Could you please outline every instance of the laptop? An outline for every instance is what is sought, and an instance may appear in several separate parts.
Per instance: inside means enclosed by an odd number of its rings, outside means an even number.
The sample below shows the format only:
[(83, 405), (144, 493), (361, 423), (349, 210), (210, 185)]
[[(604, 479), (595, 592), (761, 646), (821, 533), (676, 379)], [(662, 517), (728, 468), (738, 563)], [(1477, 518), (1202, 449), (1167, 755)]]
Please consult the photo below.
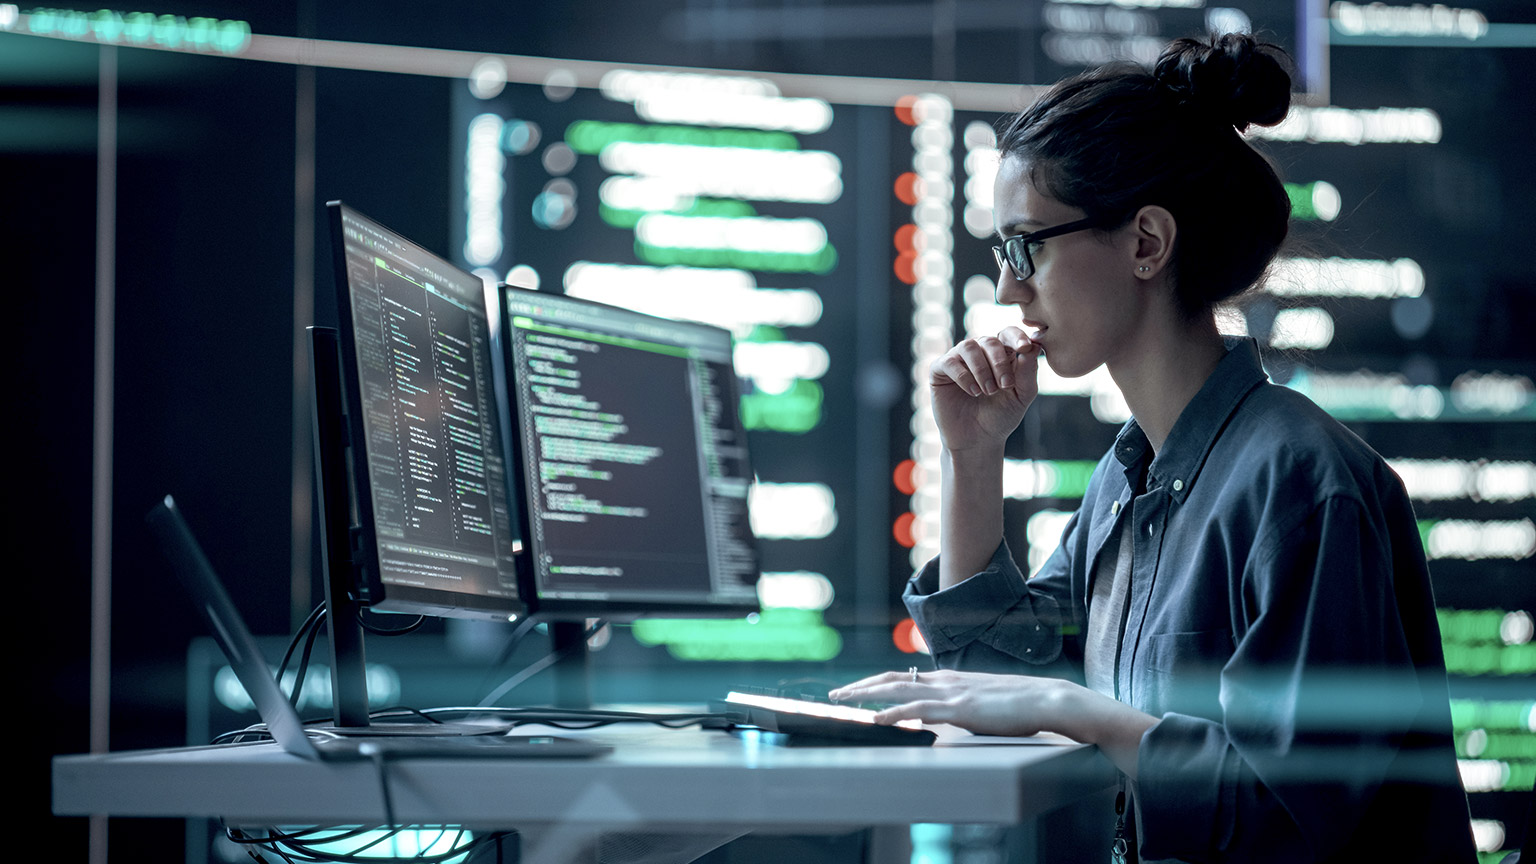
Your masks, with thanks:
[(583, 759), (610, 753), (613, 748), (590, 740), (542, 735), (508, 735), (495, 728), (486, 733), (467, 734), (461, 725), (446, 735), (435, 725), (346, 728), (307, 729), (271, 674), (250, 631), (194, 537), (171, 496), (167, 495), (145, 518), (176, 573), (209, 626), (273, 739), (286, 751), (303, 759), (319, 761), (350, 761), (405, 758), (546, 758)]

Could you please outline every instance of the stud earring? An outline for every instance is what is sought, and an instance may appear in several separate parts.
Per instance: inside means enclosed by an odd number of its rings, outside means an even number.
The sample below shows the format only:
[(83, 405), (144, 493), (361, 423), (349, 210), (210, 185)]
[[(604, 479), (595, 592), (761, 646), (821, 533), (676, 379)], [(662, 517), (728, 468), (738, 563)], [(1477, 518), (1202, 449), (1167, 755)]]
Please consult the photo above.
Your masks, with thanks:
[(1142, 265), (1137, 268), (1139, 272), (1145, 273), (1150, 271), (1150, 267), (1147, 265)]

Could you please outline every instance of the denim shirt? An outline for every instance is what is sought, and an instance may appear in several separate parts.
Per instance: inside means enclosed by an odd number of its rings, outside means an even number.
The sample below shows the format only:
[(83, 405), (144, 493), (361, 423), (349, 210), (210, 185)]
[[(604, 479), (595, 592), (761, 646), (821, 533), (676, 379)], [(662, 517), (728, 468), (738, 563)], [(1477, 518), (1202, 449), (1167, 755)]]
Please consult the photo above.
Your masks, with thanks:
[[(1080, 509), (1067, 524), (1060, 547), (1027, 582), (1004, 543), (983, 572), (941, 591), (935, 560), (910, 581), (904, 599), (940, 667), (1080, 678), (1088, 611), (1099, 553), (1129, 518), (1135, 545), (1129, 599), (1115, 676), (1117, 698), (1160, 719), (1141, 739), (1134, 793), (1140, 858), (1197, 861), (1475, 861), (1468, 809), (1455, 764), (1444, 664), (1426, 561), (1411, 506), (1400, 480), (1371, 448), (1299, 393), (1267, 381), (1252, 340), (1230, 340), (1228, 353), (1178, 419), (1164, 447), (1156, 455), (1136, 421), (1129, 421), (1094, 471)], [(1145, 493), (1134, 494), (1145, 470)]]

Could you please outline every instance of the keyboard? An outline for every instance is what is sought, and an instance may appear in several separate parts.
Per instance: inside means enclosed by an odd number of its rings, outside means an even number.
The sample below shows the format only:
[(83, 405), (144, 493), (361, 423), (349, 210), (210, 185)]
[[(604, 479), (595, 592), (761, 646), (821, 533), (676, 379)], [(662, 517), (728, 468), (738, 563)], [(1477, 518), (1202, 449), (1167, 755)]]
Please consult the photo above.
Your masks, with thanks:
[(737, 692), (732, 692), (712, 706), (714, 710), (730, 716), (737, 729), (753, 729), (784, 736), (782, 743), (788, 746), (931, 746), (936, 738), (935, 733), (925, 728), (917, 721), (901, 721), (890, 726), (875, 723), (875, 711), (841, 704)]

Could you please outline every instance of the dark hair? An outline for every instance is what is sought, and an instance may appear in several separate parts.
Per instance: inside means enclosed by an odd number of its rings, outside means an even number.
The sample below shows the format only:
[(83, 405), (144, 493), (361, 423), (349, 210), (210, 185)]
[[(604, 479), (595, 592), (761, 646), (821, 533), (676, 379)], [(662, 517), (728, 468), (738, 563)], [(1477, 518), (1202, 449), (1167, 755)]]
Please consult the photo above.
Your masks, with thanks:
[(1274, 125), (1285, 119), (1290, 103), (1289, 59), (1281, 48), (1244, 34), (1226, 34), (1201, 40), (1185, 38), (1169, 43), (1151, 71), (1131, 63), (1113, 64), (1061, 81), (1023, 112), (1007, 119), (998, 144), (1002, 156), (1026, 159), (1031, 180), (1040, 191), (1103, 221), (1106, 228), (1121, 226), (1145, 205), (1160, 205), (1173, 213), (1178, 229), (1172, 263), (1173, 284), (1182, 307), (1191, 314), (1241, 293), (1259, 278), (1286, 238), (1290, 202), (1272, 165), (1238, 134), (1251, 124)]

